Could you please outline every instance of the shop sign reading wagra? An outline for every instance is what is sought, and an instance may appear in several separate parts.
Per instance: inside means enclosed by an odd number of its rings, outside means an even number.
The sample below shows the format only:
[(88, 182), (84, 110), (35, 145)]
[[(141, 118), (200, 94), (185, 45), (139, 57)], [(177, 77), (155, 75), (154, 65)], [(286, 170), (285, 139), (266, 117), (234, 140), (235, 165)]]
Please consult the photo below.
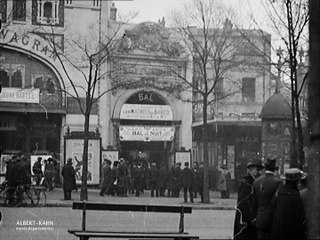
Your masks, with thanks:
[(56, 60), (56, 54), (52, 51), (52, 47), (42, 38), (34, 34), (30, 33), (24, 33), (20, 34), (16, 32), (9, 31), (8, 29), (1, 29), (0, 32), (0, 43), (4, 43), (10, 45), (14, 45), (25, 48), (34, 52), (35, 51), (46, 56), (48, 58), (54, 61)]
[(169, 105), (156, 105), (136, 104), (124, 104), (121, 109), (120, 115), (120, 119), (149, 120), (154, 120), (171, 121), (173, 120), (173, 116), (171, 108)]
[(121, 141), (172, 141), (174, 137), (174, 127), (160, 126), (120, 126), (119, 130), (120, 140)]

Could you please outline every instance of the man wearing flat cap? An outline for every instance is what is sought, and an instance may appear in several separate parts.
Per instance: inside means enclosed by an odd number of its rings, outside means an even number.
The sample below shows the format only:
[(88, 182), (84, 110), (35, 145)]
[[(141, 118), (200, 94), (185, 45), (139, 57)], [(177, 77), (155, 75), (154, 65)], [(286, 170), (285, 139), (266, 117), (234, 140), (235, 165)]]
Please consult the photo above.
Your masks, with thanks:
[(255, 224), (256, 220), (256, 212), (254, 200), (253, 189), (253, 184), (254, 180), (260, 176), (263, 168), (262, 161), (259, 159), (253, 159), (248, 162), (247, 167), (248, 171), (247, 175), (242, 178), (239, 183), (238, 192), (238, 196), (236, 208), (236, 212), (234, 226), (234, 234), (233, 239), (237, 240), (244, 239), (257, 239), (257, 232)]
[(256, 179), (253, 184), (255, 201), (255, 206), (257, 210), (257, 218), (256, 222), (257, 232), (257, 239), (270, 239), (271, 235), (272, 213), (271, 203), (272, 199), (276, 192), (281, 182), (280, 178), (276, 175), (277, 167), (277, 158), (267, 158), (267, 159), (264, 165), (265, 167), (265, 174)]
[(285, 171), (285, 176), (281, 178), (286, 182), (281, 184), (272, 202), (273, 212), (273, 218), (271, 234), (271, 239), (297, 239), (301, 240), (306, 239), (305, 232), (305, 224), (306, 220), (304, 208), (302, 200), (299, 193), (298, 184), (302, 177), (302, 172), (296, 168), (292, 168)]

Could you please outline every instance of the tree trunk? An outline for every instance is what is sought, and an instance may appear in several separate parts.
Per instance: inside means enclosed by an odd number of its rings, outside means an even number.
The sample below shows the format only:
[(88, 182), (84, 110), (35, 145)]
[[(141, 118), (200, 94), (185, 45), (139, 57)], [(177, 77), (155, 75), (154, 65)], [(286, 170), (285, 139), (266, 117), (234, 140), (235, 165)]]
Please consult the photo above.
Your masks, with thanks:
[(204, 203), (210, 203), (209, 181), (209, 162), (208, 143), (208, 134), (207, 115), (207, 97), (204, 97), (203, 100), (203, 121), (202, 132), (203, 152), (203, 159), (204, 165), (203, 174), (203, 199)]
[(87, 201), (88, 200), (87, 183), (88, 163), (88, 151), (89, 133), (89, 125), (90, 115), (90, 111), (86, 111), (85, 117), (84, 128), (84, 137), (83, 156), (82, 180), (81, 189), (80, 200), (82, 201), (86, 200)]
[(320, 239), (320, 234), (319, 230), (320, 222), (320, 200), (319, 189), (320, 189), (319, 178), (320, 174), (319, 167), (320, 132), (320, 98), (319, 94), (320, 90), (320, 73), (319, 69), (320, 49), (319, 42), (320, 44), (320, 32), (319, 28), (320, 22), (319, 16), (320, 16), (320, 0), (309, 0), (309, 7), (310, 19), (309, 24), (310, 44), (309, 55), (310, 65), (308, 93), (309, 93), (308, 104), (309, 107), (308, 112), (310, 135), (310, 146), (308, 156), (308, 174), (309, 188), (311, 192), (311, 196), (308, 203), (307, 211), (310, 218), (308, 222), (308, 239)]

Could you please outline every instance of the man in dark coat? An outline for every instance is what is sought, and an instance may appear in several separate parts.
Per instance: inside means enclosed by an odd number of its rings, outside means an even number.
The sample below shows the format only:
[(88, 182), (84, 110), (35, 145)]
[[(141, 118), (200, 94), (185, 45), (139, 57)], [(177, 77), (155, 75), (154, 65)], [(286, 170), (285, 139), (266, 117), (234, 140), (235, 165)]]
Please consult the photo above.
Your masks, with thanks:
[(39, 185), (43, 174), (42, 172), (42, 168), (41, 164), (42, 158), (40, 157), (38, 157), (36, 162), (34, 164), (32, 168), (34, 176), (35, 174), (36, 185)]
[(237, 240), (256, 239), (257, 237), (257, 232), (255, 224), (256, 224), (256, 210), (254, 202), (254, 195), (253, 184), (254, 180), (260, 176), (263, 168), (262, 161), (259, 159), (253, 159), (248, 162), (247, 167), (248, 171), (247, 175), (242, 178), (239, 183), (238, 192), (238, 196), (236, 208), (236, 212), (234, 226), (234, 234), (233, 239)]
[(105, 159), (104, 161), (105, 163), (102, 168), (102, 177), (101, 175), (102, 180), (101, 185), (101, 189), (99, 194), (100, 196), (104, 196), (105, 193), (108, 193), (109, 195), (109, 189), (112, 183), (113, 179), (112, 171), (111, 166), (111, 161), (109, 159)]
[(167, 178), (167, 172), (165, 168), (165, 166), (161, 165), (159, 171), (159, 177), (157, 187), (159, 190), (160, 197), (164, 197), (165, 193), (166, 184)]
[(53, 161), (52, 158), (48, 158), (48, 161), (46, 165), (45, 166), (44, 172), (44, 176), (48, 184), (49, 190), (50, 191), (51, 191), (53, 187), (52, 186), (52, 182), (54, 171), (54, 167), (52, 161)]
[(184, 202), (187, 203), (187, 193), (189, 190), (190, 202), (193, 203), (193, 173), (191, 169), (189, 167), (189, 163), (187, 162), (185, 162), (185, 167), (181, 172), (181, 180), (184, 193)]
[(72, 158), (68, 158), (67, 163), (67, 164), (63, 166), (61, 174), (62, 174), (63, 178), (63, 184), (64, 196), (64, 200), (71, 200), (71, 194), (72, 190), (76, 189), (76, 184), (75, 175), (76, 173), (72, 165)]
[(193, 170), (193, 186), (194, 198), (198, 198), (197, 197), (198, 192), (201, 197), (200, 189), (201, 183), (202, 185), (201, 179), (202, 181), (201, 177), (201, 173), (199, 167), (198, 162), (194, 162), (193, 165), (192, 172)]
[(144, 172), (142, 168), (140, 163), (137, 163), (139, 164), (133, 166), (132, 173), (132, 178), (135, 194), (136, 197), (138, 197), (140, 196), (140, 192), (142, 192), (143, 186), (144, 176)]
[(173, 173), (173, 197), (179, 197), (179, 195), (181, 187), (181, 164), (179, 161), (176, 165), (176, 166), (173, 170), (172, 175)]
[(126, 164), (124, 159), (122, 158), (121, 157), (119, 161), (118, 172), (117, 178), (118, 186), (119, 196), (123, 197), (127, 197), (127, 182), (128, 168)]
[(277, 165), (276, 164), (277, 158), (268, 158), (265, 164), (265, 174), (254, 181), (253, 185), (254, 187), (255, 206), (257, 210), (257, 218), (256, 222), (257, 232), (257, 239), (270, 239), (271, 236), (272, 214), (271, 202), (281, 182), (280, 178), (276, 176)]
[(286, 171), (284, 179), (286, 184), (281, 184), (272, 202), (273, 210), (273, 218), (271, 235), (271, 239), (286, 239), (290, 240), (297, 239), (301, 240), (305, 239), (305, 224), (306, 218), (303, 203), (299, 193), (298, 184), (301, 177), (301, 171), (296, 168), (291, 168)]
[(159, 172), (158, 168), (156, 167), (156, 163), (153, 162), (151, 165), (151, 168), (149, 172), (149, 185), (151, 192), (151, 197), (154, 197), (154, 192), (156, 193), (156, 197), (159, 197), (159, 192), (158, 188)]

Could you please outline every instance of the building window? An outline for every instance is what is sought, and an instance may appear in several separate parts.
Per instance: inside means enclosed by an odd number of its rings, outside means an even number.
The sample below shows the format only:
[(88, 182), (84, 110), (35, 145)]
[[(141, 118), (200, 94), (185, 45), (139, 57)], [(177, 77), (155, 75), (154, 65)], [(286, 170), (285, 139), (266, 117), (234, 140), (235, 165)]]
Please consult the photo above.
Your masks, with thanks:
[(3, 87), (9, 87), (22, 88), (24, 84), (24, 81), (25, 69), (24, 65), (16, 64), (2, 64), (4, 65), (0, 65), (0, 78), (2, 86)]
[(220, 79), (216, 81), (216, 86), (215, 84), (214, 92), (217, 98), (218, 97), (223, 97), (224, 91), (223, 93), (224, 87), (224, 79), (222, 78), (218, 78)]
[(18, 21), (26, 21), (26, 0), (17, 0), (13, 1), (13, 8), (12, 15), (12, 19)]
[(2, 87), (9, 87), (10, 80), (9, 73), (6, 69), (0, 69), (0, 78)]
[(242, 81), (242, 101), (245, 102), (255, 102), (255, 90), (256, 92), (255, 85), (256, 79), (254, 78), (243, 78)]
[(72, 0), (66, 0), (65, 3), (65, 5), (72, 5)]
[(46, 79), (44, 75), (40, 74), (34, 74), (33, 76), (32, 74), (33, 87), (36, 88), (40, 89), (40, 93), (44, 93), (45, 92), (48, 94), (55, 94), (56, 91), (53, 77), (50, 75), (46, 76)]
[(2, 21), (2, 23), (6, 23), (7, 13), (6, 15), (7, 11), (7, 0), (0, 0), (0, 21)]
[(92, 0), (93, 7), (97, 8), (100, 7), (100, 0)]
[(59, 24), (59, 0), (37, 0), (37, 23), (44, 24), (50, 24), (55, 25)]

